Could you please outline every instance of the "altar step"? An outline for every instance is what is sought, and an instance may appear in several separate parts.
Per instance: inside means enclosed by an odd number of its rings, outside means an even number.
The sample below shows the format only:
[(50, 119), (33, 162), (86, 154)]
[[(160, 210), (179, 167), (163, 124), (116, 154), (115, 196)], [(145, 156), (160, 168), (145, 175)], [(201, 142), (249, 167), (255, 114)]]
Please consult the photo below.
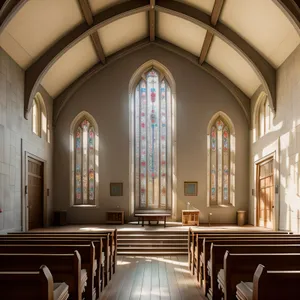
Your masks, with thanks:
[(187, 231), (166, 231), (160, 230), (154, 231), (150, 230), (140, 231), (118, 231), (118, 244), (117, 251), (118, 255), (182, 255), (186, 255), (188, 252), (188, 235)]

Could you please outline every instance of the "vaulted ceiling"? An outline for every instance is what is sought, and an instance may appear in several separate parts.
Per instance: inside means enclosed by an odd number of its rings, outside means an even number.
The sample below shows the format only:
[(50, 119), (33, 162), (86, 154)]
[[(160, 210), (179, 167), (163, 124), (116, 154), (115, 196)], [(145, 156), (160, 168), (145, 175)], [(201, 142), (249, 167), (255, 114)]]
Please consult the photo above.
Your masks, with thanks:
[(107, 0), (0, 0), (0, 45), (25, 71), (25, 115), (30, 110), (32, 99), (40, 83), (54, 99), (59, 97), (80, 77), (94, 66), (108, 64), (114, 56), (135, 47), (140, 43), (156, 43), (166, 48), (178, 47), (188, 54), (203, 68), (216, 76), (224, 85), (231, 85), (238, 93), (240, 98), (249, 99), (261, 85), (265, 90), (275, 110), (276, 101), (276, 71), (300, 43), (300, 9), (294, 0), (141, 0), (132, 1)]

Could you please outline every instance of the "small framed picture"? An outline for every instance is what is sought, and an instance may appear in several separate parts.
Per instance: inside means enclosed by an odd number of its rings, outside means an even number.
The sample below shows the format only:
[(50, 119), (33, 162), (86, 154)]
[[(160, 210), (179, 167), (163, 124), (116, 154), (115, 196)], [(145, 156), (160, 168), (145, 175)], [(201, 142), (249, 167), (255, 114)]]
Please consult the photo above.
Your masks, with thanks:
[(197, 196), (198, 190), (197, 192), (198, 186), (198, 182), (184, 182), (184, 195), (187, 196)]
[(110, 183), (110, 196), (123, 196), (123, 183)]

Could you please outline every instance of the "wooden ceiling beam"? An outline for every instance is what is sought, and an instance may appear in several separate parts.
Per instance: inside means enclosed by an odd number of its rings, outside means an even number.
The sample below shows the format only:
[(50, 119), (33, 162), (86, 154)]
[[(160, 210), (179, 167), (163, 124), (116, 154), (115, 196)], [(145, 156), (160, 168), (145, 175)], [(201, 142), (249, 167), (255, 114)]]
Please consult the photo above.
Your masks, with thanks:
[(150, 34), (149, 32), (150, 37), (150, 41), (153, 42), (155, 40), (156, 28), (156, 21), (155, 4), (155, 0), (150, 0), (150, 4), (149, 19), (149, 26)]
[(85, 18), (85, 20), (90, 27), (93, 23), (93, 15), (90, 6), (88, 2), (88, 0), (78, 0), (79, 5), (81, 9), (83, 17)]
[[(199, 59), (199, 63), (202, 64), (203, 64), (206, 59), (207, 56), (210, 49), (211, 44), (213, 39), (213, 33), (208, 31), (207, 30), (206, 34), (202, 47)], [(222, 9), (224, 5), (225, 0), (215, 0), (215, 3), (212, 11), (211, 18), (211, 24), (212, 26), (216, 26), (217, 22), (218, 22)]]
[(222, 9), (224, 5), (225, 0), (215, 0), (214, 6), (213, 9), (211, 16), (211, 23), (214, 27), (216, 25), (219, 19)]
[[(90, 36), (95, 50), (98, 57), (101, 62), (101, 63), (105, 64), (106, 62), (105, 54), (101, 43), (99, 35), (97, 31), (93, 32), (92, 32)], [(85, 19), (86, 23), (90, 26), (92, 26), (94, 22), (92, 11), (88, 2), (88, 0), (78, 0), (82, 13), (82, 14)]]
[(199, 63), (202, 64), (203, 64), (206, 59), (207, 56), (212, 42), (213, 37), (213, 33), (212, 33), (208, 31), (207, 30), (206, 34), (202, 47), (199, 59)]

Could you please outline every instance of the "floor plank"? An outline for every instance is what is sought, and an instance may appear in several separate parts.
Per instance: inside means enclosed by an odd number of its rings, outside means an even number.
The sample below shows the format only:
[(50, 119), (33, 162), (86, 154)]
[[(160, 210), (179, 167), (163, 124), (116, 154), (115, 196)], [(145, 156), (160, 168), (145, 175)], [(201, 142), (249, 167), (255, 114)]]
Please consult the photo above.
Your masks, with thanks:
[(194, 277), (191, 276), (188, 269), (187, 256), (136, 256), (120, 256), (118, 259), (118, 264), (116, 273), (102, 294), (101, 300), (184, 300), (197, 299), (202, 300), (206, 299), (203, 295)]

